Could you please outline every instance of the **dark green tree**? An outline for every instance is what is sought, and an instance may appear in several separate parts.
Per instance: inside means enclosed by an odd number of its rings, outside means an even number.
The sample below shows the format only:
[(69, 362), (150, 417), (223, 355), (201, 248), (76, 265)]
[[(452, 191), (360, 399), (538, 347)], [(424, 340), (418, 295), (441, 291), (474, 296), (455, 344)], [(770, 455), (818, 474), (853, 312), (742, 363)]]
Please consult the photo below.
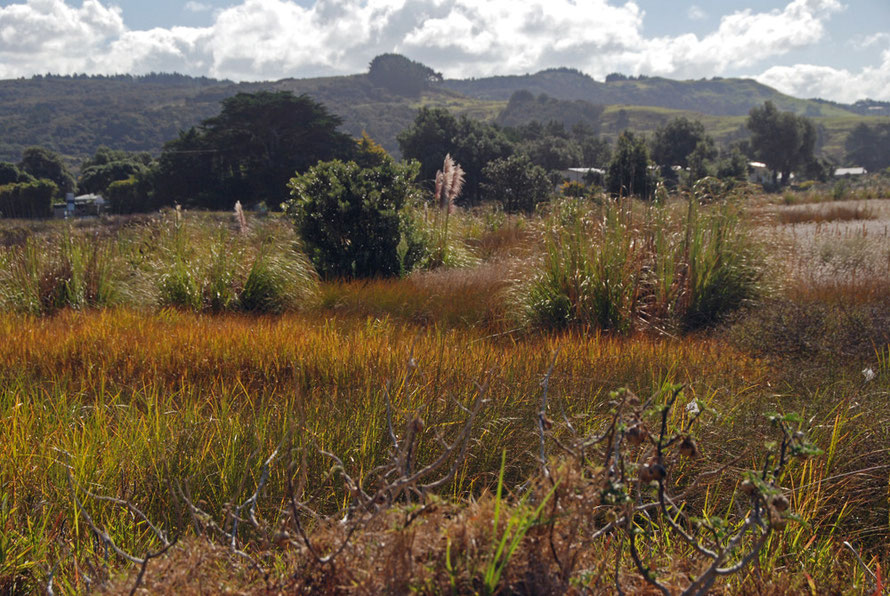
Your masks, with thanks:
[(862, 166), (871, 171), (876, 171), (890, 167), (890, 124), (878, 124), (871, 126), (860, 122), (850, 133), (845, 141), (846, 163), (851, 166)]
[(9, 184), (0, 186), (0, 217), (7, 218), (47, 218), (52, 216), (52, 200), (58, 193), (58, 187), (51, 181), (44, 178), (35, 181)]
[(548, 199), (552, 191), (552, 186), (545, 170), (539, 166), (534, 165), (527, 156), (520, 154), (495, 160), (489, 163), (483, 170), (486, 181), (482, 185), (482, 191), (485, 196), (485, 200), (499, 203), (506, 212), (533, 212), (537, 204)]
[(35, 180), (34, 177), (18, 168), (16, 164), (9, 162), (0, 162), (0, 186), (9, 184), (33, 182)]
[(447, 109), (435, 107), (422, 107), (418, 112), (412, 125), (398, 135), (398, 141), (401, 152), (404, 158), (417, 160), (420, 164), (419, 176), (421, 180), (434, 180), (436, 173), (441, 166), (446, 155), (455, 153), (455, 141), (458, 131), (458, 121)]
[(656, 185), (649, 171), (649, 160), (648, 151), (644, 138), (637, 138), (631, 131), (625, 131), (619, 136), (608, 167), (606, 177), (606, 186), (609, 193), (615, 196), (638, 196), (645, 199), (649, 199)]
[(583, 151), (576, 141), (559, 136), (547, 136), (525, 143), (521, 147), (522, 151), (528, 155), (534, 164), (540, 166), (549, 172), (583, 165)]
[(75, 180), (62, 158), (59, 154), (42, 147), (30, 147), (23, 150), (22, 159), (17, 165), (19, 169), (38, 179), (46, 179), (52, 181), (57, 187), (59, 196), (69, 192), (73, 192), (75, 188)]
[(463, 167), (465, 174), (465, 184), (461, 196), (464, 202), (474, 203), (482, 200), (481, 187), (485, 176), (484, 171), (485, 166), (493, 161), (505, 158), (513, 154), (514, 148), (502, 131), (495, 126), (462, 116), (458, 122), (458, 130), (454, 142), (454, 151), (451, 155)]
[(482, 171), (486, 164), (496, 159), (507, 157), (513, 153), (513, 146), (501, 130), (494, 126), (464, 117), (458, 119), (445, 109), (424, 107), (419, 110), (413, 124), (399, 135), (398, 140), (403, 157), (420, 161), (420, 179), (431, 185), (446, 155), (450, 154), (452, 158), (463, 166), (465, 173), (465, 184), (462, 197), (466, 203), (480, 200), (480, 185), (483, 179)]
[(263, 200), (275, 206), (282, 201), (288, 181), (295, 172), (303, 172), (319, 161), (352, 157), (355, 145), (351, 137), (336, 130), (342, 121), (321, 104), (304, 95), (298, 97), (289, 92), (273, 92), (262, 91), (252, 94), (240, 93), (223, 101), (221, 114), (203, 122), (166, 145), (160, 157), (155, 179), (169, 200), (202, 207), (229, 208), (237, 199), (247, 206)]
[(78, 188), (80, 192), (89, 193), (104, 194), (110, 184), (117, 181), (127, 180), (133, 177), (146, 174), (152, 160), (149, 153), (133, 153), (100, 147), (93, 157), (83, 162), (80, 176), (78, 180)]
[(700, 143), (705, 142), (708, 138), (701, 122), (680, 117), (671, 120), (663, 126), (658, 128), (652, 141), (652, 158), (658, 166), (671, 166), (678, 165), (684, 168), (689, 166), (689, 157)]
[(580, 147), (582, 154), (582, 165), (586, 167), (604, 167), (610, 162), (611, 151), (609, 142), (598, 135), (593, 127), (589, 127), (579, 123), (572, 128), (572, 136), (576, 141)]
[(748, 159), (740, 149), (736, 146), (722, 152), (719, 159), (716, 164), (716, 169), (715, 174), (720, 178), (724, 180), (745, 180), (747, 176), (747, 165)]
[(409, 59), (402, 55), (389, 53), (380, 55), (373, 59), (369, 67), (368, 77), (373, 84), (402, 96), (417, 96), (434, 82), (442, 82), (442, 75), (430, 68), (420, 63)]
[(806, 165), (813, 160), (817, 135), (816, 128), (810, 119), (790, 112), (780, 112), (771, 101), (766, 101), (763, 106), (753, 108), (750, 112), (746, 124), (751, 133), (751, 144), (756, 156), (763, 161), (772, 172), (773, 184), (787, 185), (790, 180), (790, 175), (795, 169)]
[(180, 203), (188, 206), (209, 208), (214, 207), (224, 208), (229, 205), (228, 197), (221, 201), (224, 192), (223, 181), (215, 170), (214, 157), (216, 150), (209, 145), (198, 127), (193, 127), (185, 131), (181, 131), (178, 138), (166, 143), (155, 168), (150, 173), (153, 190), (164, 204)]
[(700, 179), (713, 174), (715, 169), (713, 162), (718, 156), (718, 152), (711, 138), (707, 136), (698, 142), (692, 152), (686, 158), (688, 170), (688, 177), (689, 181), (694, 182)]
[(287, 213), (291, 215), (309, 256), (320, 275), (326, 278), (366, 278), (394, 276), (409, 271), (423, 252), (406, 209), (414, 191), (413, 182), (420, 167), (414, 162), (401, 164), (389, 159), (375, 168), (362, 168), (354, 162), (331, 161), (318, 163), (304, 174), (291, 179), (289, 183), (291, 198), (286, 204)]

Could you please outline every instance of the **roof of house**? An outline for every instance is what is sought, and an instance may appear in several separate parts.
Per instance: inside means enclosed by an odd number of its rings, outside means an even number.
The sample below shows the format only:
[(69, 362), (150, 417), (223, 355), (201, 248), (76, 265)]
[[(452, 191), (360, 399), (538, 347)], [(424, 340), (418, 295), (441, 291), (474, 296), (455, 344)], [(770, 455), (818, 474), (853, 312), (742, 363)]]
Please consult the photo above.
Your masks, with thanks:
[(601, 174), (605, 174), (605, 170), (600, 168), (592, 167), (570, 167), (565, 170), (568, 171), (582, 174), (593, 173)]
[(835, 176), (856, 175), (862, 175), (867, 174), (866, 168), (862, 167), (850, 167), (848, 168), (837, 168), (834, 173)]

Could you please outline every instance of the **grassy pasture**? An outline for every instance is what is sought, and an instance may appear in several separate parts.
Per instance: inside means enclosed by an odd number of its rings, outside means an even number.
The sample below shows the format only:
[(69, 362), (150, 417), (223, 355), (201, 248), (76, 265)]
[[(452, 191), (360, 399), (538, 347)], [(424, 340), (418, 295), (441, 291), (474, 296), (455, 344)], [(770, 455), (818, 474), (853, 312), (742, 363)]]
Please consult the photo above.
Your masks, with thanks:
[[(555, 539), (533, 523), (506, 561), (495, 555), (499, 534), (491, 521), (498, 510), (503, 523), (534, 519), (529, 503), (547, 499), (540, 480), (538, 417), (545, 374), (553, 438), (546, 443), (564, 500), (586, 485), (554, 441), (600, 430), (610, 417), (611, 390), (625, 386), (641, 397), (656, 394), (669, 383), (685, 384), (682, 405), (697, 399), (708, 407), (696, 434), (703, 455), (692, 463), (678, 463), (671, 481), (682, 487), (711, 469), (689, 492), (685, 505), (707, 516), (737, 516), (742, 473), (762, 465), (763, 444), (776, 436), (765, 417), (768, 412), (799, 412), (824, 455), (790, 464), (780, 480), (794, 510), (806, 521), (772, 533), (753, 566), (716, 584), (722, 593), (863, 593), (871, 581), (844, 541), (852, 545), (872, 572), (890, 567), (890, 326), (886, 289), (890, 286), (890, 239), (869, 226), (888, 225), (884, 202), (866, 200), (852, 211), (874, 216), (862, 221), (839, 215), (845, 203), (819, 202), (818, 218), (792, 216), (802, 207), (763, 197), (749, 199), (743, 217), (768, 256), (768, 295), (718, 329), (682, 334), (633, 331), (622, 336), (574, 326), (559, 333), (529, 327), (516, 315), (518, 287), (544, 259), (550, 217), (509, 218), (495, 213), (459, 214), (454, 229), (467, 267), (416, 273), (402, 280), (319, 283), (300, 269), (301, 296), (280, 316), (161, 307), (158, 287), (175, 246), (199, 256), (216, 243), (227, 245), (234, 279), (244, 275), (263, 246), (285, 259), (296, 240), (284, 222), (255, 219), (242, 234), (227, 215), (165, 214), (158, 219), (76, 224), (73, 230), (50, 224), (3, 224), (1, 259), (6, 273), (24, 245), (54, 242), (66, 235), (107, 241), (124, 299), (109, 307), (60, 308), (48, 316), (6, 310), (0, 319), (0, 592), (21, 593), (44, 590), (51, 577), (57, 594), (97, 590), (129, 594), (139, 570), (108, 551), (79, 512), (81, 505), (122, 550), (137, 554), (158, 549), (158, 540), (144, 520), (100, 496), (127, 500), (180, 543), (149, 565), (140, 590), (197, 593), (199, 583), (221, 592), (327, 591), (524, 592), (533, 586), (613, 593), (616, 552), (620, 581), (628, 593), (647, 588), (615, 533), (587, 543), (570, 529), (603, 526), (597, 505), (564, 505)], [(425, 427), (417, 446), (418, 467), (434, 461), (483, 390), (484, 396), (465, 457), (450, 480), (430, 497), (437, 506), (410, 520), (417, 504), (400, 503), (355, 534), (335, 565), (316, 565), (294, 535), (280, 541), (250, 527), (241, 532), (242, 548), (259, 562), (266, 576), (218, 540), (202, 539), (183, 497), (218, 520), (253, 494), (270, 453), (279, 454), (257, 499), (257, 514), (274, 529), (288, 526), (288, 479), (306, 478), (301, 501), (320, 514), (335, 514), (349, 502), (349, 492), (324, 451), (337, 455), (352, 478), (364, 479), (389, 459), (388, 401), (396, 434), (403, 438), (418, 413)], [(645, 555), (667, 585), (682, 586), (699, 570), (691, 547), (666, 532), (654, 531)], [(317, 545), (332, 549), (343, 536), (339, 524), (307, 520)], [(575, 574), (559, 580), (567, 554), (575, 553)], [(681, 406), (671, 414), (670, 425), (682, 425), (690, 416)]]

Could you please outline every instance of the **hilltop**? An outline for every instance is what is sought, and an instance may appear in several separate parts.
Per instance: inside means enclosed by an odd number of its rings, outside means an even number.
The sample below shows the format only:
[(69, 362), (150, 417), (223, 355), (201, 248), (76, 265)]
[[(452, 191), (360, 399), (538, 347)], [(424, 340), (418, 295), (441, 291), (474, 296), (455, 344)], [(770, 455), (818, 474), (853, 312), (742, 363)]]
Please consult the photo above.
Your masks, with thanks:
[[(746, 136), (744, 117), (751, 108), (770, 99), (781, 109), (815, 118), (823, 128), (823, 150), (834, 159), (841, 158), (844, 137), (858, 122), (884, 120), (890, 113), (890, 104), (866, 101), (851, 105), (790, 97), (755, 81), (744, 79), (720, 79), (681, 81), (655, 77), (610, 76), (604, 83), (576, 70), (561, 68), (525, 75), (446, 81), (435, 75), (415, 93), (384, 84), (367, 73), (343, 76), (244, 83), (174, 74), (99, 76), (36, 76), (32, 78), (0, 81), (0, 160), (17, 161), (25, 147), (38, 144), (60, 152), (75, 168), (101, 145), (122, 150), (159, 152), (164, 143), (176, 137), (178, 133), (219, 112), (219, 101), (240, 92), (285, 90), (312, 96), (343, 118), (342, 130), (356, 137), (365, 131), (391, 153), (398, 154), (397, 135), (412, 122), (416, 110), (423, 105), (443, 106), (457, 114), (513, 126), (532, 120), (564, 120), (568, 126), (582, 119), (611, 139), (626, 127), (647, 133), (678, 114), (701, 120), (720, 143)], [(509, 99), (520, 90), (540, 101), (525, 104), (522, 110), (508, 109)], [(407, 60), (419, 69), (433, 70)]]

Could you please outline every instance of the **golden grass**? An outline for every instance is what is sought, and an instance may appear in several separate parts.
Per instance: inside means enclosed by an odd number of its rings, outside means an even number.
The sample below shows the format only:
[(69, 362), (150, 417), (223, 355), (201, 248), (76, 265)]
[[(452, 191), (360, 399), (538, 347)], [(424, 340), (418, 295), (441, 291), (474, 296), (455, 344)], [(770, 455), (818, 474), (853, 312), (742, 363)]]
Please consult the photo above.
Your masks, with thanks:
[[(449, 538), (460, 547), (461, 590), (478, 590), (478, 565), (484, 565), (492, 500), (502, 451), (507, 452), (506, 490), (517, 491), (538, 473), (536, 420), (543, 376), (558, 349), (559, 357), (550, 380), (550, 410), (559, 427), (564, 414), (580, 432), (595, 430), (608, 413), (609, 391), (624, 386), (647, 396), (668, 382), (688, 384), (687, 393), (716, 410), (700, 429), (701, 469), (730, 466), (689, 498), (689, 504), (713, 515), (732, 514), (739, 474), (758, 465), (764, 441), (773, 437), (762, 416), (768, 411), (801, 411), (825, 456), (792, 466), (784, 479), (794, 508), (809, 522), (774, 535), (753, 571), (720, 583), (716, 593), (854, 593), (865, 585), (861, 570), (841, 543), (850, 539), (870, 566), (890, 567), (890, 449), (890, 346), (874, 345), (874, 355), (823, 362), (756, 356), (715, 333), (669, 337), (573, 332), (553, 335), (515, 328), (508, 289), (538, 251), (540, 220), (510, 220), (497, 213), (457, 213), (455, 232), (480, 262), (476, 267), (417, 273), (402, 280), (322, 283), (317, 302), (282, 316), (206, 315), (167, 309), (63, 310), (51, 317), (0, 315), (0, 592), (41, 591), (54, 564), (56, 593), (79, 593), (104, 565), (104, 552), (75, 510), (65, 472), (95, 493), (134, 500), (157, 524), (186, 535), (182, 546), (151, 565), (146, 590), (196, 593), (201, 585), (238, 593), (309, 590), (449, 592), (444, 560)], [(304, 550), (253, 543), (246, 546), (274, 571), (268, 584), (243, 561), (191, 534), (189, 519), (171, 487), (182, 482), (204, 509), (220, 516), (227, 503), (244, 500), (256, 484), (263, 460), (280, 445), (284, 451), (258, 504), (265, 518), (276, 520), (285, 504), (287, 468), (300, 448), (312, 451), (305, 461), (309, 504), (322, 512), (338, 511), (348, 496), (316, 447), (337, 453), (356, 477), (363, 477), (388, 457), (386, 387), (393, 396), (397, 429), (418, 409), (429, 432), (451, 436), (477, 391), (473, 383), (488, 380), (489, 390), (467, 459), (452, 482), (440, 491), (441, 511), (403, 532), (397, 522), (406, 512), (397, 508), (356, 538), (347, 564), (325, 569), (308, 566)], [(797, 305), (883, 304), (890, 270), (880, 259), (885, 236), (838, 231), (829, 225), (803, 224), (818, 230), (807, 237), (770, 237), (770, 251), (792, 280), (779, 288), (779, 295)], [(140, 554), (155, 544), (145, 527), (126, 513), (93, 500), (85, 505), (122, 547)], [(589, 573), (575, 579), (595, 593), (610, 593), (615, 542), (589, 544), (580, 556)], [(535, 566), (547, 544), (532, 531), (506, 572), (504, 586), (521, 586), (523, 574), (555, 573)], [(691, 569), (687, 549), (665, 539), (653, 556), (678, 585)], [(113, 593), (129, 592), (135, 575), (112, 557), (110, 571), (131, 573), (105, 587)], [(625, 559), (622, 574), (626, 591), (641, 590), (640, 578)], [(420, 444), (419, 462), (429, 461), (439, 447), (432, 440)], [(321, 543), (337, 538), (336, 528), (314, 528)], [(123, 232), (141, 240), (150, 221)], [(864, 383), (861, 369), (872, 367), (877, 377)], [(289, 239), (285, 229), (272, 223), (271, 231)]]
[[(404, 323), (384, 317), (294, 314), (279, 317), (209, 316), (165, 310), (153, 314), (123, 309), (85, 313), (65, 312), (50, 318), (0, 315), (0, 458), (4, 463), (0, 476), (8, 510), (11, 550), (19, 562), (0, 571), (34, 587), (52, 561), (64, 560), (61, 574), (73, 590), (84, 588), (75, 570), (98, 553), (88, 531), (74, 514), (64, 470), (69, 466), (79, 483), (98, 493), (133, 499), (156, 522), (184, 530), (189, 523), (169, 490), (173, 482), (188, 482), (194, 497), (212, 511), (221, 511), (227, 501), (244, 499), (243, 483), (255, 484), (261, 461), (291, 432), (339, 455), (360, 476), (386, 458), (384, 386), (391, 385), (398, 416), (420, 407), (428, 428), (448, 433), (460, 415), (449, 396), (462, 403), (473, 398), (472, 380), (490, 380), (488, 399), (469, 458), (445, 494), (461, 501), (493, 485), (501, 450), (509, 453), (508, 483), (514, 487), (534, 474), (537, 436), (534, 425), (542, 375), (557, 347), (561, 352), (549, 387), (554, 412), (564, 411), (579, 429), (591, 429), (605, 416), (609, 390), (625, 385), (645, 396), (667, 381), (689, 384), (689, 395), (702, 399), (721, 413), (705, 430), (706, 462), (715, 466), (741, 456), (738, 467), (752, 466), (768, 429), (761, 431), (763, 411), (798, 408), (818, 426), (816, 437), (822, 445), (837, 439), (831, 461), (797, 469), (802, 484), (817, 482), (819, 493), (801, 492), (813, 527), (798, 532), (794, 543), (830, 553), (833, 523), (868, 544), (887, 534), (874, 517), (886, 514), (886, 499), (874, 493), (875, 478), (852, 476), (827, 483), (828, 476), (886, 462), (886, 453), (875, 452), (876, 430), (886, 417), (865, 421), (861, 412), (832, 407), (826, 400), (845, 395), (846, 402), (872, 400), (842, 381), (832, 389), (779, 387), (775, 370), (733, 349), (718, 337), (690, 336), (680, 340), (642, 335), (620, 338), (599, 334), (538, 335), (509, 333), (491, 337), (482, 329)], [(140, 550), (150, 538), (118, 511), (89, 504), (123, 547)], [(343, 487), (321, 480), (309, 492), (312, 504), (324, 511), (343, 502)], [(260, 506), (271, 515), (283, 503), (284, 470), (275, 470)], [(698, 502), (728, 503), (735, 480), (731, 474), (714, 482)], [(307, 462), (311, 478), (325, 478), (325, 460), (315, 456)], [(826, 578), (833, 566), (829, 557), (815, 568)], [(779, 557), (790, 545), (784, 540), (769, 552)], [(423, 445), (420, 459), (429, 458), (436, 445)], [(418, 372), (408, 381), (412, 353)], [(811, 391), (825, 392), (821, 399), (811, 402)], [(762, 564), (779, 565), (767, 557)]]

